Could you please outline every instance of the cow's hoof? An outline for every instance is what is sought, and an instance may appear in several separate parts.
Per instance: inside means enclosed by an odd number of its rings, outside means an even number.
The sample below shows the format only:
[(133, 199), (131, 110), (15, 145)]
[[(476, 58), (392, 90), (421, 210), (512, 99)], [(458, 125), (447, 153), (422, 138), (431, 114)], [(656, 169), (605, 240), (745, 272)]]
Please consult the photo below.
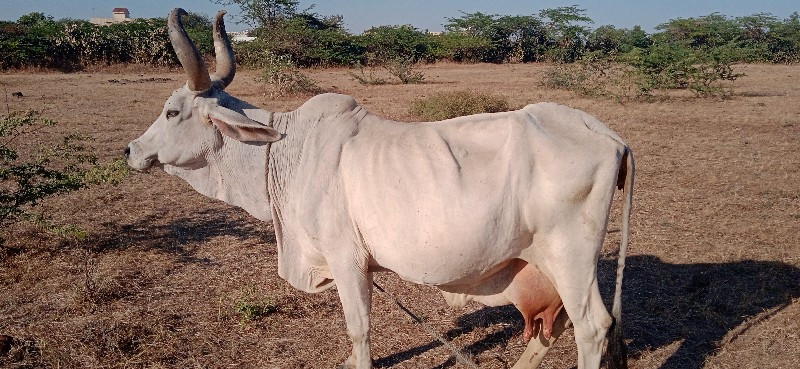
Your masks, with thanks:
[(336, 367), (338, 369), (356, 369), (367, 368), (371, 369), (372, 367), (371, 363), (366, 365), (362, 367), (355, 364), (352, 364), (349, 359), (345, 363), (341, 364)]

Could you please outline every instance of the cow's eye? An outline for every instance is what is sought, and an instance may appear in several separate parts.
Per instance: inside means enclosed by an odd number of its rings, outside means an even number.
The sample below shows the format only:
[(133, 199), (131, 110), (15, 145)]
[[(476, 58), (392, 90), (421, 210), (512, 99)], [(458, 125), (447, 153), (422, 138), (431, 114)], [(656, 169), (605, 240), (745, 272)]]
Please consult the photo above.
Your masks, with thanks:
[(179, 115), (179, 111), (177, 110), (168, 110), (166, 114), (167, 119), (168, 118), (171, 118)]

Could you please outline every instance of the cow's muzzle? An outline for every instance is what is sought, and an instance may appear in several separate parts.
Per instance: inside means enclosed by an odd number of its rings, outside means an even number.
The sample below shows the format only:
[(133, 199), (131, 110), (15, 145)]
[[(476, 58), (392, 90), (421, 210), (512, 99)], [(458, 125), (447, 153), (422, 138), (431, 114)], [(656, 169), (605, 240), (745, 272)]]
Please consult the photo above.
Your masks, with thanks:
[(135, 142), (131, 142), (124, 150), (124, 156), (128, 165), (133, 169), (139, 171), (147, 171), (154, 163), (156, 159), (156, 155), (145, 155), (141, 149)]

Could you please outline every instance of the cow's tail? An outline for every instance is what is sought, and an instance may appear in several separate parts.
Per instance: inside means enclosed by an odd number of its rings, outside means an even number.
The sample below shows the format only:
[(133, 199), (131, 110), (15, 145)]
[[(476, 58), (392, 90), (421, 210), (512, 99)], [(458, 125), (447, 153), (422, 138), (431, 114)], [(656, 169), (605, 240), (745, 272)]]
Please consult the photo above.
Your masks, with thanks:
[(616, 275), (615, 291), (613, 300), (612, 313), (614, 320), (608, 339), (607, 354), (607, 364), (609, 369), (627, 369), (627, 349), (624, 341), (621, 310), (623, 273), (629, 239), (631, 214), (633, 199), (633, 189), (635, 169), (633, 155), (631, 149), (626, 146), (622, 161), (620, 168), (618, 185), (623, 191), (624, 197), (624, 201), (622, 213), (622, 222), (621, 239), (619, 248), (618, 263)]

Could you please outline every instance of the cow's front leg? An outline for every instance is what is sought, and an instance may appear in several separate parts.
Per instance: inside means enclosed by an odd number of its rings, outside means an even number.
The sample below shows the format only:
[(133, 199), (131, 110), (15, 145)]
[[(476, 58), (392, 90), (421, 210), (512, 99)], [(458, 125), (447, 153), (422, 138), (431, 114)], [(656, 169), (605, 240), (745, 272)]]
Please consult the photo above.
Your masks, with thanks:
[(357, 369), (370, 369), (372, 365), (370, 349), (370, 316), (372, 289), (372, 274), (366, 271), (366, 267), (342, 267), (337, 270), (332, 270), (345, 316), (347, 331), (353, 345), (351, 354), (347, 360), (340, 368)]

